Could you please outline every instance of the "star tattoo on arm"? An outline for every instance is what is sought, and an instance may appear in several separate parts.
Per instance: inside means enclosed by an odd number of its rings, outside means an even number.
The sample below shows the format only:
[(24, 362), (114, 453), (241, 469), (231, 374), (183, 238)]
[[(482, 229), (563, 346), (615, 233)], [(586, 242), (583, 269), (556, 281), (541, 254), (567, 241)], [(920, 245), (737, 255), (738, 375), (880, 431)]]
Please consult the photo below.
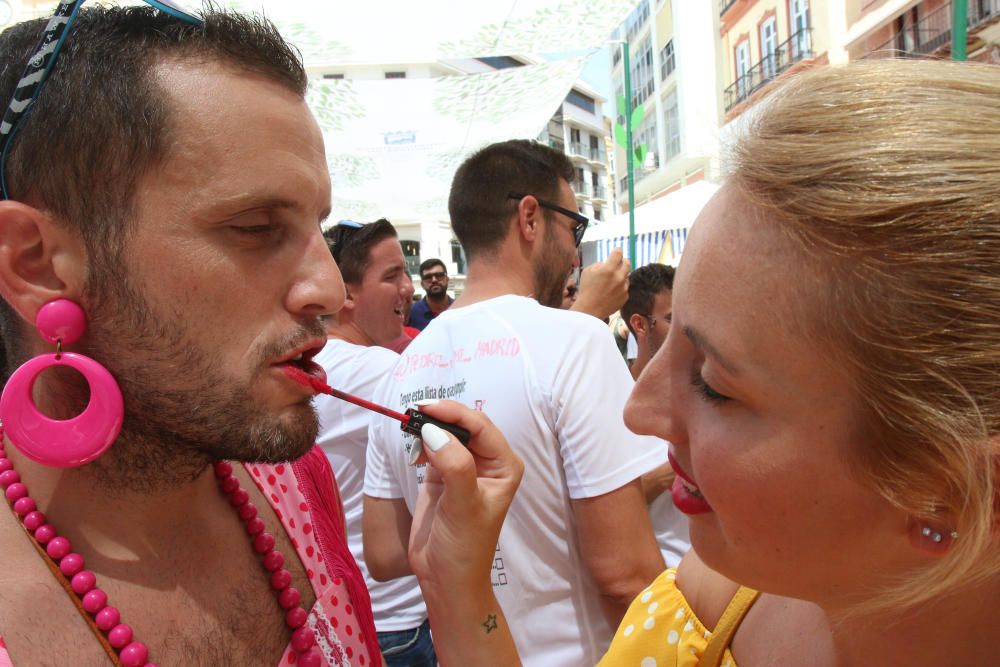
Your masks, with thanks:
[(486, 621), (482, 624), (486, 630), (487, 635), (498, 628), (495, 614), (488, 614)]

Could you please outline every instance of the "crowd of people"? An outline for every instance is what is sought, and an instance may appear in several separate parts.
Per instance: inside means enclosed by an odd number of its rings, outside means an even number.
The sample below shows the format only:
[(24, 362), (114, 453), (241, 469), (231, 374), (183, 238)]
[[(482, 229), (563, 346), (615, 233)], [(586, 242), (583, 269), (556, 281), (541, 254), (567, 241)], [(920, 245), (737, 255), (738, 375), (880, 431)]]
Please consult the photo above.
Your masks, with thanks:
[[(465, 288), (453, 301), (443, 261), (421, 264), (418, 302), (394, 226), (387, 220), (326, 226), (332, 196), (324, 140), (305, 100), (307, 77), (299, 57), (266, 19), (211, 8), (195, 16), (159, 0), (141, 6), (80, 8), (78, 0), (59, 3), (54, 19), (19, 23), (0, 35), (0, 194), (0, 317), (5, 379), (0, 402), (0, 486), (10, 510), (0, 512), (0, 667), (32, 665), (638, 665), (983, 665), (1000, 649), (994, 622), (1000, 589), (1000, 67), (894, 60), (815, 68), (781, 83), (732, 150), (728, 180), (695, 221), (680, 266), (631, 268), (620, 252), (580, 271), (578, 248), (588, 221), (577, 211), (571, 162), (547, 146), (518, 138), (481, 147), (456, 172), (448, 201), (451, 224), (469, 259)], [(392, 417), (413, 408), (469, 432), (467, 445), (430, 421), (412, 436)], [(631, 368), (624, 363), (605, 320), (617, 311), (637, 345)], [(325, 385), (376, 402), (373, 410), (324, 394)]]

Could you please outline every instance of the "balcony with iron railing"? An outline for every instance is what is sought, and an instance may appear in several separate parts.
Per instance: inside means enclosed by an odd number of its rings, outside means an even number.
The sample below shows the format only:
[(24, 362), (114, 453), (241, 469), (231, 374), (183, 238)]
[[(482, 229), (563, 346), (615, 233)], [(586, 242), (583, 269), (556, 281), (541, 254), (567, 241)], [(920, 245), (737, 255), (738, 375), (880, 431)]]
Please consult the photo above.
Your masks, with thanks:
[(598, 162), (602, 164), (606, 161), (606, 154), (603, 148), (600, 147), (588, 146), (580, 142), (571, 142), (568, 147), (568, 154), (572, 156), (577, 156), (594, 162)]
[(598, 200), (607, 200), (607, 191), (605, 187), (600, 185), (596, 185), (598, 186), (593, 186), (593, 193), (592, 198)]
[(790, 38), (778, 45), (773, 52), (765, 56), (744, 74), (724, 90), (725, 111), (728, 111), (776, 78), (782, 73), (796, 63), (813, 56), (812, 47), (811, 27), (806, 27), (793, 34)]
[(573, 185), (573, 189), (576, 196), (590, 198), (593, 194), (593, 189), (591, 183), (587, 182), (580, 183), (578, 182)]
[(720, 16), (724, 15), (731, 6), (735, 4), (739, 0), (721, 0)]
[[(916, 58), (927, 57), (951, 42), (953, 21), (952, 2), (948, 1), (913, 24), (908, 26), (885, 42), (866, 54), (864, 58)], [(968, 4), (967, 17), (967, 29), (974, 30), (983, 24), (1000, 18), (1000, 0), (966, 0)]]

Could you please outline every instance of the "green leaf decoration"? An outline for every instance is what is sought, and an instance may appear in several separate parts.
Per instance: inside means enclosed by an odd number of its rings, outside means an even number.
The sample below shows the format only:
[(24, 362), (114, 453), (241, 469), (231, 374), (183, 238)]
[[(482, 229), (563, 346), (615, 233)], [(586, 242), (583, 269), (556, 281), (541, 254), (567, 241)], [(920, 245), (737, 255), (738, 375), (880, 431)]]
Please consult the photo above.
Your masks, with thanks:
[(643, 119), (645, 110), (643, 104), (639, 104), (632, 112), (631, 121), (630, 121), (633, 132), (637, 130)]
[(641, 168), (644, 164), (647, 153), (647, 147), (644, 143), (635, 148), (634, 154), (635, 160), (634, 164), (636, 168)]
[(616, 142), (622, 148), (627, 150), (628, 145), (626, 131), (624, 127), (618, 124), (614, 124), (614, 134)]

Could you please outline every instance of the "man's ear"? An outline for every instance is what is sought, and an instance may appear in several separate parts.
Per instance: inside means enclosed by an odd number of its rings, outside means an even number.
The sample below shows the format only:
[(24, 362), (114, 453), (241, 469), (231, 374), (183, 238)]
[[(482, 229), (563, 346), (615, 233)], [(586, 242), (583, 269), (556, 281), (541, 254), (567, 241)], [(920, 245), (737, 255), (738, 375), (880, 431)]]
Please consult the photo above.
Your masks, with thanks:
[(357, 308), (357, 303), (354, 299), (353, 295), (354, 293), (353, 286), (349, 284), (345, 283), (345, 292), (346, 296), (341, 311), (350, 312)]
[(639, 313), (633, 313), (629, 318), (628, 322), (637, 340), (645, 340), (649, 333), (648, 320)]
[(542, 211), (536, 199), (531, 196), (526, 196), (519, 202), (516, 214), (517, 215), (516, 222), (519, 234), (523, 241), (530, 243), (534, 243), (540, 236), (541, 232), (541, 221)]
[(86, 256), (81, 237), (56, 224), (49, 214), (18, 201), (0, 201), (0, 296), (27, 322), (34, 323), (38, 310), (47, 302), (60, 298), (66, 298), (79, 302), (84, 285)]

